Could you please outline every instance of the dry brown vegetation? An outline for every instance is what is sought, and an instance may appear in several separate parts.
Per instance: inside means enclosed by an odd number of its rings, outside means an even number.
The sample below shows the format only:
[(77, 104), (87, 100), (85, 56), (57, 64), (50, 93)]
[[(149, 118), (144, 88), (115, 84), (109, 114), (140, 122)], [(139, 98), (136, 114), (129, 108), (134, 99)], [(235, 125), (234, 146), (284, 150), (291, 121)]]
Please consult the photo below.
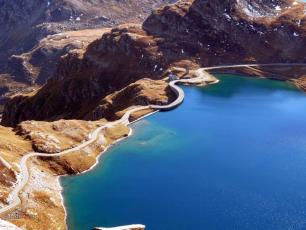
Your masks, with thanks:
[[(118, 140), (127, 137), (130, 131), (128, 127), (119, 124), (103, 130), (95, 142), (91, 144), (79, 151), (76, 151), (60, 157), (43, 157), (31, 159), (28, 163), (28, 167), (30, 171), (30, 177), (27, 184), (20, 194), (22, 203), (15, 209), (1, 216), (3, 219), (15, 224), (23, 229), (31, 230), (44, 229), (55, 229), (66, 230), (65, 216), (65, 212), (61, 195), (61, 187), (58, 180), (58, 175), (75, 174), (81, 173), (89, 169), (97, 163), (97, 159), (103, 151)], [(11, 157), (15, 157), (12, 162), (19, 162), (21, 156), (31, 150), (31, 144), (34, 146), (38, 141), (33, 133), (37, 132), (41, 133), (42, 138), (44, 134), (53, 135), (60, 140), (61, 148), (70, 148), (83, 141), (85, 137), (99, 125), (103, 124), (107, 121), (88, 122), (84, 121), (68, 121), (63, 120), (52, 123), (44, 122), (25, 122), (16, 129), (23, 136), (16, 135), (11, 129), (0, 126), (0, 136), (6, 137), (3, 142), (9, 139), (15, 141), (10, 145), (2, 145), (11, 150), (13, 148), (23, 152), (18, 153), (14, 152), (9, 152)], [(1, 199), (4, 203), (7, 195), (10, 190), (10, 186), (3, 186)], [(43, 141), (46, 145), (50, 139), (43, 139)], [(31, 129), (31, 133), (26, 131)], [(24, 140), (21, 136), (27, 139), (29, 140)], [(5, 153), (0, 155), (5, 157)]]

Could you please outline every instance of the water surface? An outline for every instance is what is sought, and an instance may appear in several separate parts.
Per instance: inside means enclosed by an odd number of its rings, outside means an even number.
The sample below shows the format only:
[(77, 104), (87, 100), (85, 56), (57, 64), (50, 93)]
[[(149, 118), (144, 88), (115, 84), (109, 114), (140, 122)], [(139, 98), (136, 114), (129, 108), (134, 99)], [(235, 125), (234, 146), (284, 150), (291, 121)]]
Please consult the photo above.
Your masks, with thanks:
[(288, 84), (275, 81), (221, 75), (221, 84), (205, 88), (185, 87), (186, 99), (182, 106), (173, 111), (156, 114), (134, 125), (135, 135), (119, 144), (102, 156), (101, 163), (92, 171), (84, 175), (75, 177), (67, 177), (63, 179), (65, 203), (68, 209), (69, 225), (72, 230), (81, 230), (90, 229), (95, 226), (114, 226), (137, 223), (145, 224), (148, 230), (233, 229), (306, 229), (306, 95)]

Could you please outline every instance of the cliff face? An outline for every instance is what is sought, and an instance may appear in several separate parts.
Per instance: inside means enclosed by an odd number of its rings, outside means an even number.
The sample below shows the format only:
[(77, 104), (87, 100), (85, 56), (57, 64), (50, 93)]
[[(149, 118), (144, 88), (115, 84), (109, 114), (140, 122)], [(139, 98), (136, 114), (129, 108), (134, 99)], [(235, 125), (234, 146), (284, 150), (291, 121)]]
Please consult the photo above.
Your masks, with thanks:
[[(301, 49), (305, 44), (305, 5), (292, 1), (250, 1), (222, 0), (212, 1), (196, 0), (192, 2), (182, 1), (177, 4), (163, 9), (152, 14), (144, 23), (144, 29), (151, 34), (165, 37), (168, 39), (179, 39), (177, 43), (183, 47), (185, 41), (187, 48), (193, 47), (195, 52), (186, 52), (193, 56), (198, 55), (202, 60), (209, 57), (209, 60), (204, 60), (215, 65), (217, 58), (221, 63), (237, 62), (241, 62), (245, 59), (253, 60), (257, 62), (268, 62), (281, 61), (279, 62), (301, 61), (305, 60), (305, 50)], [(228, 59), (233, 55), (238, 58)]]
[[(177, 3), (157, 10), (141, 25), (130, 24), (119, 26), (92, 43), (81, 53), (71, 53), (61, 60), (54, 78), (35, 94), (30, 96), (18, 96), (10, 100), (4, 111), (2, 124), (13, 126), (21, 121), (30, 119), (47, 120), (55, 120), (61, 118), (99, 119), (109, 112), (106, 106), (102, 106), (106, 111), (95, 113), (105, 97), (118, 90), (123, 90), (131, 84), (143, 78), (149, 78), (153, 80), (150, 84), (154, 84), (155, 80), (162, 79), (167, 70), (172, 66), (200, 66), (241, 63), (305, 62), (306, 49), (300, 49), (306, 45), (306, 29), (305, 4), (289, 0), (218, 0), (214, 1), (200, 0), (182, 0)], [(149, 100), (141, 100), (138, 104), (147, 104)], [(133, 92), (126, 97), (133, 98)], [(101, 114), (94, 116), (90, 114)]]
[(106, 28), (100, 29), (91, 29), (72, 31), (64, 32), (57, 34), (53, 35), (49, 35), (41, 40), (39, 42), (35, 47), (28, 52), (24, 53), (20, 55), (12, 55), (9, 60), (9, 64), (10, 72), (15, 76), (15, 80), (22, 82), (25, 82), (31, 85), (40, 85), (45, 83), (48, 78), (52, 76), (56, 68), (57, 63), (61, 56), (65, 55), (72, 50), (82, 49), (95, 40), (101, 37), (104, 32), (111, 30)]

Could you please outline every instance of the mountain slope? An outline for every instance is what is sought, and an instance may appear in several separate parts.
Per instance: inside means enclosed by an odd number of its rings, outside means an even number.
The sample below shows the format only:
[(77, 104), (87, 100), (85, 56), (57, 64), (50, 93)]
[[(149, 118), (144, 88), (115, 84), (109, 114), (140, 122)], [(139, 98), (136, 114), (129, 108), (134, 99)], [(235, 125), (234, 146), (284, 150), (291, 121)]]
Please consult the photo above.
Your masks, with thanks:
[[(140, 79), (149, 78), (155, 80), (163, 79), (168, 70), (174, 66), (183, 66), (187, 67), (225, 64), (254, 63), (305, 62), (306, 50), (301, 48), (306, 46), (306, 27), (305, 4), (289, 0), (218, 0), (214, 1), (198, 0), (182, 0), (177, 3), (157, 10), (141, 25), (135, 24), (121, 25), (89, 45), (84, 52), (71, 54), (62, 59), (58, 67), (56, 75), (40, 90), (36, 94), (28, 96), (18, 96), (14, 98), (6, 105), (1, 124), (13, 126), (22, 121), (30, 119), (45, 120), (56, 120), (60, 118), (99, 119), (109, 112), (107, 111), (95, 116), (91, 116), (104, 98), (116, 91), (121, 90)], [(145, 104), (149, 102), (145, 100), (134, 104)], [(134, 98), (133, 93), (126, 97)]]
[[(6, 96), (22, 90), (28, 91), (33, 87), (44, 84), (47, 78), (52, 77), (56, 65), (60, 56), (80, 45), (83, 41), (87, 42), (86, 32), (81, 35), (75, 42), (71, 42), (65, 46), (59, 47), (52, 39), (48, 39), (48, 35), (60, 34), (64, 35), (68, 31), (76, 31), (88, 29), (99, 29), (116, 25), (125, 22), (132, 22), (139, 23), (143, 21), (151, 11), (155, 7), (171, 2), (171, 0), (131, 0), (127, 1), (109, 0), (108, 1), (100, 0), (89, 1), (85, 0), (42, 0), (38, 1), (30, 0), (16, 0), (12, 1), (4, 0), (0, 0), (0, 78), (5, 78), (9, 80), (0, 82), (0, 105)], [(47, 62), (40, 63), (41, 60), (47, 58), (53, 60), (48, 62), (48, 69), (45, 68)], [(80, 44), (75, 44), (78, 40)], [(44, 52), (46, 49), (48, 53)]]

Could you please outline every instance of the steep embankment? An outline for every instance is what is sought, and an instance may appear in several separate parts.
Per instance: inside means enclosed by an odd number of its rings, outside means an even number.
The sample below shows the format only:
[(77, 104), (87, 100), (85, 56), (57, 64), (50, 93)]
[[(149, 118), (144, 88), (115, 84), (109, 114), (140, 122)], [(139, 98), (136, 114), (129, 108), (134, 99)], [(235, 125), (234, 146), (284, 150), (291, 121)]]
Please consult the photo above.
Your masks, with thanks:
[[(6, 106), (3, 116), (2, 124), (14, 126), (21, 121), (30, 119), (45, 120), (55, 120), (61, 118), (99, 119), (110, 113), (104, 105), (103, 113), (96, 112), (101, 106), (101, 102), (107, 96), (118, 90), (122, 90), (130, 84), (142, 78), (150, 78), (154, 80), (162, 79), (167, 70), (172, 66), (178, 65), (191, 67), (198, 66), (217, 65), (221, 63), (255, 63), (290, 62), (301, 62), (305, 60), (306, 50), (300, 48), (306, 46), (306, 29), (305, 4), (289, 0), (267, 1), (258, 1), (245, 0), (241, 1), (229, 0), (206, 1), (202, 0), (182, 0), (175, 4), (167, 6), (156, 11), (141, 25), (123, 25), (114, 29), (89, 45), (84, 53), (71, 54), (62, 59), (57, 70), (56, 76), (34, 95), (28, 96), (18, 96), (10, 100)], [(142, 105), (148, 103), (147, 99), (135, 102)], [(127, 94), (126, 97), (132, 98), (134, 94)], [(157, 99), (156, 104), (164, 102)]]

